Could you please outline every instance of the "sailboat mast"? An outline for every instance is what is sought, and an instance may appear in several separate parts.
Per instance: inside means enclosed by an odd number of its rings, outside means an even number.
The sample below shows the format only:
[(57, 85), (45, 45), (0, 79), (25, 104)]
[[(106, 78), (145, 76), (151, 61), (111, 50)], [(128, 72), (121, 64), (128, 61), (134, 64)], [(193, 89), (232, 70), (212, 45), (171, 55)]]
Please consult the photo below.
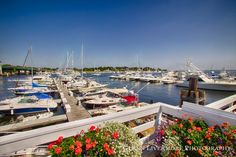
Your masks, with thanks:
[(83, 43), (82, 41), (81, 52), (81, 65), (82, 71), (82, 75), (81, 75), (83, 79)]
[(32, 54), (32, 45), (29, 50), (31, 63), (31, 72), (32, 82), (33, 84), (33, 67)]

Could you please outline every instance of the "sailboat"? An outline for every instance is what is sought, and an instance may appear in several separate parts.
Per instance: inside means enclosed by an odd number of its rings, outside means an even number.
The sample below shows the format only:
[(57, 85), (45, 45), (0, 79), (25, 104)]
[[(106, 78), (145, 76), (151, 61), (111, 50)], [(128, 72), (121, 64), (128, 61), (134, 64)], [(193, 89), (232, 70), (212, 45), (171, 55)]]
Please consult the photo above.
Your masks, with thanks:
[[(16, 82), (16, 87), (14, 88), (8, 88), (8, 89), (13, 91), (16, 95), (24, 95), (36, 93), (40, 92), (45, 93), (49, 93), (53, 91), (51, 90), (49, 90), (47, 85), (39, 84), (32, 81), (34, 80), (33, 73), (33, 67), (31, 67), (31, 84), (26, 84), (26, 83), (20, 86), (19, 85), (19, 81)], [(32, 63), (32, 48), (31, 46), (28, 50), (23, 66), (25, 66), (27, 60), (30, 55), (31, 59), (30, 57), (31, 60), (31, 65)]]

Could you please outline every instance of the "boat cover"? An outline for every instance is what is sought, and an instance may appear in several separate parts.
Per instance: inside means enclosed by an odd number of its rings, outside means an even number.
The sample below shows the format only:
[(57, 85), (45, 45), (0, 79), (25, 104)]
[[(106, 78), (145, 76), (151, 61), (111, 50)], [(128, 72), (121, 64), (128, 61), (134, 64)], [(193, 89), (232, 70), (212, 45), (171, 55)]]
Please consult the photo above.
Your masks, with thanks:
[(33, 95), (37, 97), (39, 99), (48, 99), (53, 98), (49, 95), (44, 93), (38, 92), (37, 93), (33, 93), (29, 95), (32, 96), (33, 96)]
[(43, 85), (39, 84), (33, 82), (32, 85), (33, 89), (35, 87), (49, 87), (47, 85)]
[(135, 96), (135, 95), (131, 95), (129, 96), (125, 96), (121, 98), (125, 99), (127, 104), (131, 104), (138, 101), (138, 97)]

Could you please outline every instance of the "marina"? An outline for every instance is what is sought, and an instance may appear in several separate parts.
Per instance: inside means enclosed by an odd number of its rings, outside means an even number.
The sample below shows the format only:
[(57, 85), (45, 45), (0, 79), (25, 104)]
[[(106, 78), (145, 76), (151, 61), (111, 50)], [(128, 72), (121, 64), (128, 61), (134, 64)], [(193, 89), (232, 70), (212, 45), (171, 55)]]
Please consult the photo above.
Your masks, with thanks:
[(13, 1), (0, 1), (0, 42), (0, 157), (172, 157), (230, 157), (236, 156), (236, 61), (235, 45), (236, 39), (236, 1), (230, 0), (200, 0), (196, 1), (192, 0), (145, 1), (139, 0), (119, 1), (95, 0), (47, 1)]
[[(177, 77), (181, 72), (153, 73), (131, 76), (132, 74), (125, 75), (127, 79), (115, 79), (113, 73), (100, 73), (99, 75), (92, 73), (81, 74), (71, 71), (65, 75), (66, 70), (56, 72), (57, 75), (45, 73), (36, 74), (33, 76), (20, 76), (21, 80), (17, 87), (14, 86), (19, 79), (15, 76), (10, 76), (13, 78), (1, 77), (2, 83), (2, 94), (9, 90), (9, 94), (1, 96), (0, 107), (1, 119), (0, 136), (0, 142), (1, 154), (6, 154), (13, 153), (17, 155), (29, 154), (34, 155), (47, 155), (48, 152), (44, 144), (52, 140), (49, 135), (55, 136), (61, 134), (65, 137), (70, 136), (75, 128), (79, 130), (87, 128), (91, 123), (99, 125), (105, 122), (115, 120), (123, 123), (134, 130), (143, 145), (149, 141), (152, 141), (153, 136), (152, 133), (155, 132), (155, 125), (172, 119), (171, 117), (179, 117), (185, 113), (195, 116), (206, 116), (202, 109), (209, 111), (207, 118), (211, 124), (211, 117), (223, 115), (223, 119), (229, 121), (234, 124), (236, 120), (235, 111), (236, 113), (236, 103), (235, 92), (230, 90), (209, 90), (197, 89), (202, 86), (197, 76), (202, 75), (193, 75), (189, 78), (188, 89), (179, 87), (177, 82), (187, 80), (187, 73), (182, 77)], [(4, 142), (10, 143), (4, 138), (8, 136), (14, 138), (14, 134), (19, 134), (24, 140), (24, 132), (29, 132), (31, 140), (36, 140), (36, 138), (42, 142), (27, 146), (27, 139), (22, 146), (15, 149), (9, 149), (9, 145)], [(26, 89), (20, 96), (15, 90), (22, 87)], [(147, 152), (143, 151), (143, 156), (149, 156), (156, 152)], [(160, 109), (166, 115), (161, 119)], [(13, 140), (10, 145), (15, 145), (17, 141)], [(43, 135), (41, 133), (47, 130), (48, 134)], [(46, 92), (49, 88), (54, 92)], [(52, 129), (55, 125), (59, 130)], [(31, 130), (38, 132), (31, 134)], [(217, 124), (221, 119), (217, 118)], [(42, 136), (37, 135), (39, 132)], [(156, 118), (155, 114), (159, 115)]]

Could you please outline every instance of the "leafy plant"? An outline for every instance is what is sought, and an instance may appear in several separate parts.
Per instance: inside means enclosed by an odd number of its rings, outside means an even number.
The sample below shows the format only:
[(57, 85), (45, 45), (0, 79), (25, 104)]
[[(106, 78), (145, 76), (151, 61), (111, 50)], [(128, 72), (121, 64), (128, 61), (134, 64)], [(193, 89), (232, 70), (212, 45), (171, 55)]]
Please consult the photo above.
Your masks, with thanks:
[[(225, 122), (220, 126), (214, 125), (216, 126), (208, 126), (204, 120), (193, 120), (190, 116), (189, 118), (181, 120), (179, 118), (175, 124), (169, 126), (169, 127), (165, 132), (165, 139), (163, 144), (163, 148), (172, 146), (181, 148), (177, 156), (181, 156), (185, 154), (189, 156), (236, 156), (236, 126), (231, 126)], [(166, 149), (163, 149), (162, 154), (164, 156), (172, 155), (174, 151)]]
[(104, 127), (101, 129), (95, 126), (91, 126), (88, 131), (84, 133), (83, 131), (78, 135), (69, 138), (63, 139), (62, 135), (57, 140), (48, 145), (48, 148), (50, 152), (51, 156), (76, 157), (80, 157), (84, 156), (95, 157), (118, 156), (116, 157), (129, 156), (141, 156), (141, 145), (138, 138), (131, 129), (122, 124), (118, 123), (112, 123), (105, 123)]

